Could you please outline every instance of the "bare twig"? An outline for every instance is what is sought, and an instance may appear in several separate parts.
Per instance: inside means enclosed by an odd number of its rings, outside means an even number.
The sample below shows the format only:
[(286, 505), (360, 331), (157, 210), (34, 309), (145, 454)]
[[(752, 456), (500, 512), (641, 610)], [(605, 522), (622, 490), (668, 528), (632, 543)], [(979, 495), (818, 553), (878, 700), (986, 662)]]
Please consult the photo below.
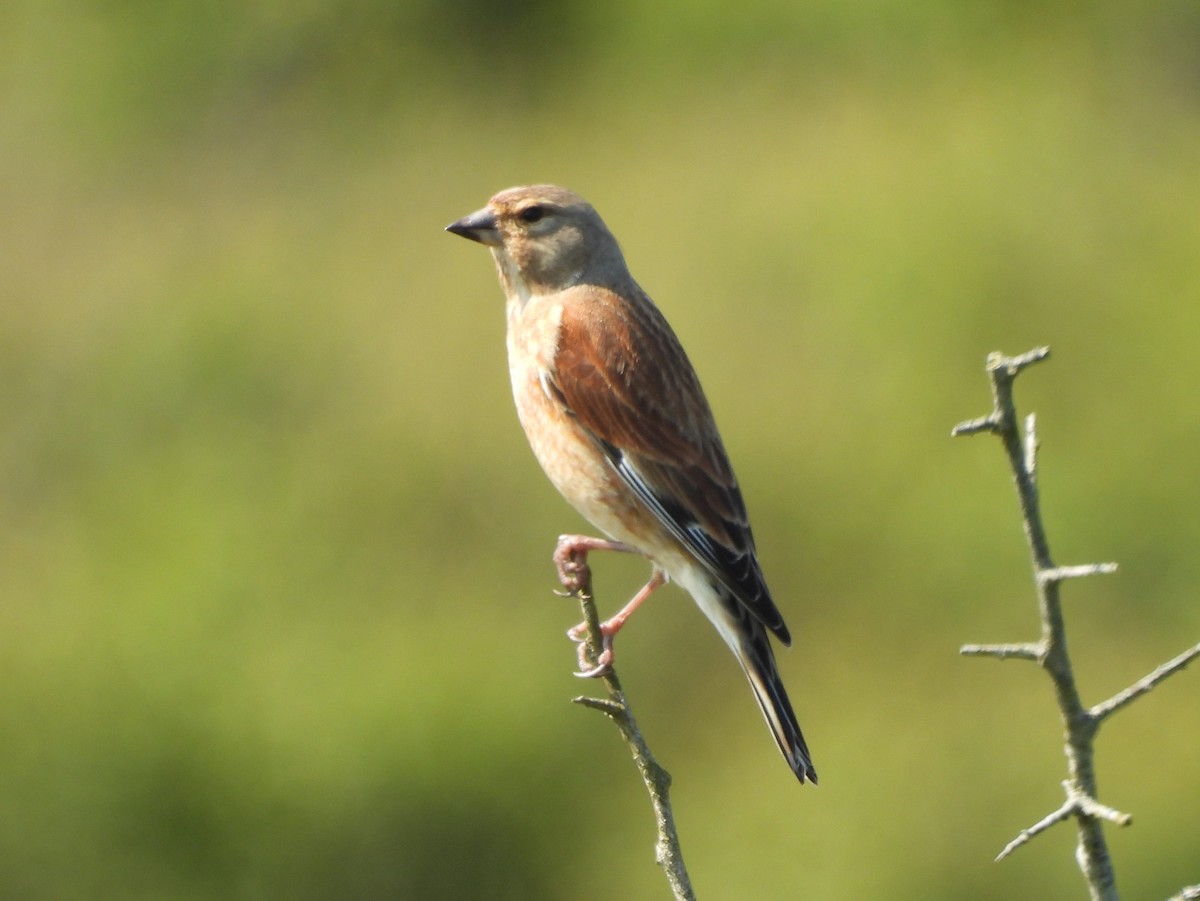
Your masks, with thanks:
[(1036, 577), (1042, 581), (1064, 581), (1068, 579), (1084, 577), (1092, 575), (1115, 573), (1118, 569), (1118, 565), (1113, 562), (1057, 567), (1052, 569), (1039, 571)]
[(965, 656), (991, 656), (1002, 660), (1010, 658), (1036, 660), (1041, 656), (1042, 652), (1040, 645), (1031, 643), (1005, 644), (965, 645), (960, 648), (960, 653)]
[(1037, 481), (1037, 455), (1036, 418), (1031, 414), (1026, 418), (1024, 441), (1020, 433), (1013, 398), (1013, 380), (1024, 368), (1048, 358), (1049, 348), (1041, 347), (1014, 358), (993, 352), (985, 365), (992, 386), (993, 409), (988, 415), (956, 425), (951, 435), (967, 435), (988, 432), (1001, 438), (1012, 472), (1034, 569), (1042, 631), (1038, 642), (962, 646), (962, 655), (1034, 660), (1047, 672), (1053, 683), (1064, 730), (1069, 779), (1062, 783), (1067, 797), (1062, 806), (1019, 834), (1002, 851), (996, 860), (1005, 858), (1036, 835), (1069, 818), (1076, 819), (1079, 841), (1076, 857), (1094, 899), (1118, 899), (1113, 868), (1102, 829), (1102, 820), (1125, 827), (1133, 818), (1098, 802), (1094, 761), (1094, 739), (1103, 720), (1200, 656), (1199, 644), (1103, 703), (1087, 709), (1081, 702), (1069, 657), (1059, 589), (1064, 580), (1116, 571), (1116, 563), (1058, 567), (1053, 563), (1041, 517)]
[(1052, 826), (1068, 818), (1076, 812), (1076, 805), (1068, 799), (1060, 808), (1033, 825), (1023, 830), (1011, 841), (1004, 848), (995, 859), (996, 863), (1001, 861), (1036, 835), (1048, 829)]
[(1089, 714), (1099, 723), (1115, 712), (1151, 690), (1166, 678), (1183, 669), (1193, 660), (1200, 656), (1200, 643), (1157, 668), (1134, 684), (1105, 701), (1092, 707)]
[[(599, 677), (607, 689), (608, 698), (578, 697), (573, 699), (576, 704), (601, 711), (616, 724), (631, 753), (651, 799), (657, 828), (656, 862), (662, 867), (677, 901), (696, 901), (684, 862), (669, 796), (671, 777), (653, 756), (631, 711), (614, 668), (610, 665)], [(590, 566), (583, 562), (574, 572), (573, 584), (565, 586), (568, 594), (579, 600), (587, 628), (586, 643), (589, 657), (594, 664), (602, 651), (600, 621), (592, 593)]]
[(1132, 816), (1101, 804), (1090, 797), (1078, 793), (1069, 781), (1064, 781), (1062, 785), (1068, 799), (1056, 810), (1032, 826), (1021, 831), (1000, 853), (995, 859), (998, 863), (1036, 835), (1072, 816), (1086, 816), (1104, 819), (1122, 826), (1129, 825), (1132, 821)]

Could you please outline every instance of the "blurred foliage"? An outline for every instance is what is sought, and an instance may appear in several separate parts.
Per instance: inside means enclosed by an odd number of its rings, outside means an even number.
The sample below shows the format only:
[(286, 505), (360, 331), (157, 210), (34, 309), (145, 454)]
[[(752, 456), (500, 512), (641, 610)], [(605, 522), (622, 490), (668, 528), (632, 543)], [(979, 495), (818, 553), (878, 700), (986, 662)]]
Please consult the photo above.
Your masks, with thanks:
[[(1051, 344), (1053, 360), (1021, 377), (1018, 402), (1042, 417), (1044, 511), (1058, 561), (1120, 560), (1121, 574), (1069, 587), (1069, 627), (1085, 693), (1098, 701), (1196, 640), (1197, 445), (1200, 313), (1200, 14), (1193, 3), (710, 3), (51, 2), (15, 0), (0, 14), (0, 634), (0, 896), (15, 898), (593, 898), (662, 896), (647, 804), (613, 729), (566, 701), (580, 690), (563, 632), (577, 612), (550, 594), (553, 537), (583, 525), (545, 484), (522, 441), (507, 396), (500, 296), (486, 254), (440, 231), (508, 184), (556, 180), (587, 195), (622, 239), (634, 272), (671, 317), (703, 376), (754, 514), (765, 567), (798, 641), (781, 660), (823, 779), (818, 790), (793, 785), (727, 652), (679, 592), (667, 592), (621, 638), (622, 673), (652, 745), (672, 772), (685, 850), (702, 897), (1083, 897), (1068, 828), (1053, 831), (998, 867), (989, 861), (1007, 839), (1060, 803), (1058, 729), (1047, 686), (1030, 667), (958, 659), (960, 642), (1029, 639), (1037, 628), (1019, 522), (999, 449), (986, 439), (950, 441), (949, 426), (988, 409), (984, 354)], [(1111, 722), (1098, 749), (1103, 801), (1136, 814), (1135, 827), (1110, 834), (1119, 883), (1131, 897), (1162, 897), (1199, 878), (1200, 847), (1185, 799), (1200, 793), (1196, 676), (1186, 673)], [(615, 609), (645, 574), (637, 560), (598, 561), (602, 605)]]

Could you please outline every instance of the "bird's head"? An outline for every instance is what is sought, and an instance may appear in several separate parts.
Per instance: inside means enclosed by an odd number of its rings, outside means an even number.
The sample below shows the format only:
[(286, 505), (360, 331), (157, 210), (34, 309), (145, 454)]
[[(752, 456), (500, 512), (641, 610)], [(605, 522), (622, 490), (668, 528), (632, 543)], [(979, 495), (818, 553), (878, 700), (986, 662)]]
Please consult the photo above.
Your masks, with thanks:
[(535, 185), (508, 189), (495, 195), (484, 208), (447, 226), (445, 230), (491, 247), (508, 296), (525, 296), (555, 292), (574, 285), (588, 283), (612, 287), (616, 281), (628, 277), (623, 258), (616, 241), (592, 206), (573, 192), (551, 185)]

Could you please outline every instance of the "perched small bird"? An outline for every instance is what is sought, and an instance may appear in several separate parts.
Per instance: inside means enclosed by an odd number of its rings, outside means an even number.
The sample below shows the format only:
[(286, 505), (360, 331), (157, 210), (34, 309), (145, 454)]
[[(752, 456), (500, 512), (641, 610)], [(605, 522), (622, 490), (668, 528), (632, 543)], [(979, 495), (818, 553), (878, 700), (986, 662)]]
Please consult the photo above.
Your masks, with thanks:
[[(818, 778), (775, 663), (768, 631), (788, 646), (791, 637), (764, 581), (742, 496), (695, 371), (667, 321), (629, 273), (618, 243), (591, 205), (572, 192), (552, 185), (511, 188), (495, 195), (484, 208), (449, 225), (446, 230), (490, 247), (507, 301), (507, 346), (513, 391), (519, 418), (537, 459), (556, 488), (588, 520), (613, 540), (564, 535), (555, 556), (564, 580), (589, 550), (605, 549), (641, 553), (652, 563), (652, 578), (618, 614), (602, 625), (606, 646), (596, 666), (580, 675), (599, 675), (612, 662), (612, 638), (635, 608), (668, 579), (684, 586), (736, 655), (783, 756), (801, 782)], [(579, 642), (584, 632), (578, 627), (569, 634)]]

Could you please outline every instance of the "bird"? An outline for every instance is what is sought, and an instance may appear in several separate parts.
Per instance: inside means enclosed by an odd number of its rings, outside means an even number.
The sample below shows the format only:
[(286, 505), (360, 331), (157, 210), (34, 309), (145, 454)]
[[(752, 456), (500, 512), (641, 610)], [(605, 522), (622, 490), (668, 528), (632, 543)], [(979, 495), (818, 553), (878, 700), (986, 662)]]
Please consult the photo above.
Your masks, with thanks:
[[(639, 553), (651, 563), (651, 578), (621, 611), (602, 624), (604, 649), (590, 669), (580, 647), (581, 676), (602, 675), (613, 662), (613, 638), (635, 609), (668, 580), (687, 590), (738, 660), (781, 753), (799, 781), (817, 783), (817, 773), (777, 667), (769, 636), (789, 647), (792, 638), (762, 574), (744, 500), (696, 372), (667, 319), (631, 275), (618, 242), (594, 208), (578, 194), (554, 185), (527, 185), (500, 191), (482, 208), (446, 226), (446, 231), (489, 247), (506, 300), (507, 349), (512, 389), (519, 419), (538, 462), (563, 498), (608, 538), (562, 535), (554, 557), (565, 585), (592, 549)], [(582, 641), (582, 624), (567, 634)]]

